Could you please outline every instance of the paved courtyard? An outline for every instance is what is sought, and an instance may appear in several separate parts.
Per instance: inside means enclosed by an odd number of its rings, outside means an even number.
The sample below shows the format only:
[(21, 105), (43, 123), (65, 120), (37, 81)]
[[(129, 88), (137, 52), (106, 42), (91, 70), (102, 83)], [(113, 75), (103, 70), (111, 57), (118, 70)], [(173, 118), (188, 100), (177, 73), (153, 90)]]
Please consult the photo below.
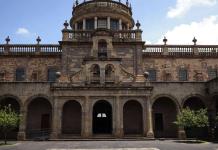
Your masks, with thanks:
[(218, 150), (218, 144), (210, 143), (200, 143), (202, 144), (187, 143), (175, 141), (168, 140), (166, 141), (162, 141), (156, 140), (154, 141), (60, 141), (40, 142), (34, 142), (30, 141), (22, 142), (18, 142), (17, 144), (10, 146), (0, 146), (0, 150), (76, 150), (89, 150), (87, 149), (96, 150)]

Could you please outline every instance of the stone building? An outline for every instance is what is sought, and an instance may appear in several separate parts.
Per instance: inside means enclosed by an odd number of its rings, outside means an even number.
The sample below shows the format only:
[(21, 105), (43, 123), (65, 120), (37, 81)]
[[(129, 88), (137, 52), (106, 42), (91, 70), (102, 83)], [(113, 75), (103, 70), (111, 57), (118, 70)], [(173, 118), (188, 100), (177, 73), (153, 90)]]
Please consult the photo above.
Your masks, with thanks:
[(132, 10), (128, 0), (125, 5), (119, 1), (105, 0), (92, 0), (79, 3), (77, 0), (73, 8), (73, 14), (69, 24), (66, 20), (62, 34), (62, 40), (56, 45), (40, 45), (41, 38), (37, 37), (37, 43), (30, 45), (22, 45), (10, 44), (10, 37), (6, 38), (6, 44), (0, 45), (0, 102), (2, 106), (10, 104), (12, 108), (20, 114), (21, 118), (19, 128), (9, 135), (12, 137), (16, 137), (20, 140), (40, 138), (60, 139), (83, 138), (110, 138), (143, 137), (151, 138), (155, 137), (174, 138), (184, 136), (184, 130), (176, 127), (173, 123), (183, 107), (190, 107), (191, 109), (208, 108), (209, 116), (212, 123), (218, 109), (218, 81), (217, 77), (218, 63), (218, 45), (197, 45), (197, 39), (193, 39), (193, 45), (168, 45), (165, 37), (162, 45), (147, 45), (142, 39), (142, 32), (139, 22), (135, 22), (132, 16)]

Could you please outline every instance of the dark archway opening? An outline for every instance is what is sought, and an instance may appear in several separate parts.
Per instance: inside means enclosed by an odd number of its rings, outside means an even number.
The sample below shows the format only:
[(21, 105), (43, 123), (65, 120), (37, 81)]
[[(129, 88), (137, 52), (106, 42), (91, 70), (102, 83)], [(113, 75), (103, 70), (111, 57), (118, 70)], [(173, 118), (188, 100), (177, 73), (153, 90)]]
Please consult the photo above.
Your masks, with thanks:
[[(10, 106), (12, 110), (18, 114), (20, 113), (20, 105), (18, 101), (16, 101), (18, 100), (12, 97), (7, 97), (1, 100), (0, 101), (0, 109), (4, 109), (5, 106)], [(17, 126), (17, 128), (8, 133), (7, 138), (10, 139), (17, 139), (17, 135), (19, 131), (19, 126)], [(0, 134), (0, 138), (3, 139), (4, 137), (4, 136), (1, 132)]]
[(75, 101), (69, 101), (64, 104), (62, 118), (62, 133), (65, 134), (81, 135), (82, 116), (81, 106), (80, 103), (79, 103)]
[(162, 137), (169, 138), (176, 138), (177, 136), (177, 127), (174, 123), (174, 121), (176, 121), (177, 112), (177, 108), (175, 103), (174, 102), (174, 101), (169, 98), (165, 97), (161, 97), (156, 100), (152, 107), (153, 111), (153, 125), (155, 137), (160, 138), (164, 138)]
[(93, 108), (93, 133), (96, 134), (112, 134), (112, 109), (111, 104), (106, 101), (102, 100), (95, 103), (95, 104)]
[[(190, 138), (201, 138), (201, 139), (209, 137), (208, 136), (208, 127), (203, 127), (199, 128), (197, 127), (193, 127), (191, 128), (185, 128), (186, 134), (187, 137)], [(192, 110), (196, 111), (201, 109), (205, 109), (206, 107), (203, 101), (198, 97), (191, 97), (187, 99), (184, 103), (183, 108), (190, 108)]]
[(29, 103), (27, 113), (27, 128), (26, 135), (27, 139), (48, 139), (51, 131), (52, 112), (52, 107), (50, 103), (47, 99), (43, 98), (36, 98)]
[(123, 121), (124, 131), (124, 135), (142, 135), (143, 133), (143, 121), (142, 108), (140, 103), (136, 101), (132, 100), (125, 103), (123, 110)]
[(213, 120), (213, 124), (212, 128), (214, 128), (214, 135), (215, 139), (218, 139), (218, 124), (216, 120), (216, 116), (218, 116), (218, 95), (216, 95), (216, 97), (215, 95), (213, 99), (215, 102), (215, 114)]

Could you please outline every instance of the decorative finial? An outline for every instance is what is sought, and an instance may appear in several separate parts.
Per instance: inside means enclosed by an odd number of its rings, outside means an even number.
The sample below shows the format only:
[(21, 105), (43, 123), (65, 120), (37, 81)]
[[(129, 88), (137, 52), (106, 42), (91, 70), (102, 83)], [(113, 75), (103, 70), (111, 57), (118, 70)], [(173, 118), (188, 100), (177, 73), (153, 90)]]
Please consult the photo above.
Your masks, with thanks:
[(164, 45), (166, 45), (168, 40), (164, 35), (164, 40), (163, 38)]
[(76, 2), (76, 7), (79, 3), (78, 0), (76, 0), (75, 4)]
[(130, 7), (129, 5), (130, 10), (132, 10), (132, 6), (130, 2)]
[(119, 0), (119, 3), (121, 3), (121, 0)]
[(67, 29), (69, 25), (69, 24), (66, 19), (64, 24), (63, 24), (65, 29)]
[(130, 1), (126, 0), (126, 5), (129, 6), (129, 2)]
[(6, 39), (5, 38), (6, 44), (9, 44), (10, 40), (10, 37), (8, 35)]
[(194, 36), (194, 39), (192, 41), (194, 44), (195, 46), (197, 44), (197, 40)]
[(39, 43), (40, 45), (41, 40), (40, 36), (38, 36), (36, 40), (38, 45)]
[(136, 25), (137, 29), (140, 29), (141, 24), (140, 23), (138, 19)]

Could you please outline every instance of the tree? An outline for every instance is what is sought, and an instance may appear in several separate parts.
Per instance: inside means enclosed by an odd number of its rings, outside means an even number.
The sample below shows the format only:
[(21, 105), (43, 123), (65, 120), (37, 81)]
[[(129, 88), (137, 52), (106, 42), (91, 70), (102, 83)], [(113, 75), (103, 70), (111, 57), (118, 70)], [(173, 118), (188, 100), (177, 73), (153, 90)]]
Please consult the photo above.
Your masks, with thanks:
[[(208, 127), (209, 124), (207, 112), (207, 109), (201, 109), (196, 111), (192, 110), (189, 108), (184, 108), (186, 109), (182, 109), (181, 113), (177, 115), (177, 119), (174, 123), (180, 127), (182, 128), (194, 130), (201, 128)], [(200, 133), (196, 133), (198, 134), (194, 136), (196, 136), (200, 135)], [(187, 130), (186, 131), (187, 133)], [(193, 132), (192, 133), (193, 135)]]
[(19, 116), (16, 112), (11, 109), (10, 104), (9, 106), (5, 106), (1, 109), (0, 110), (0, 131), (3, 133), (4, 137), (4, 141), (6, 145), (7, 143), (7, 134), (11, 131), (15, 129), (18, 125), (19, 121)]

